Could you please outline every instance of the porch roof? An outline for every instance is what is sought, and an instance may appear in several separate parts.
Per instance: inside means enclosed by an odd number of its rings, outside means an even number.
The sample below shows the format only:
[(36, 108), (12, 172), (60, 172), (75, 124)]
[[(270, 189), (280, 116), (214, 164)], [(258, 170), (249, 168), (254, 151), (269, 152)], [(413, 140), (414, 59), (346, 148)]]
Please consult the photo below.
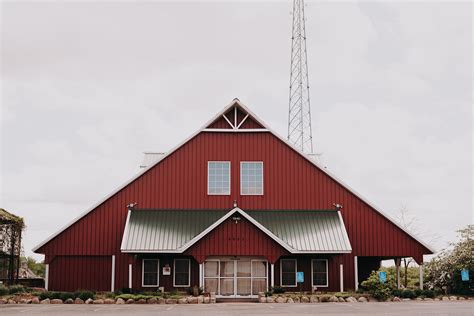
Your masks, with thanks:
[(282, 211), (267, 210), (263, 211), (244, 211), (235, 207), (232, 211), (184, 210), (130, 210), (127, 220), (121, 247), (122, 252), (137, 253), (182, 253), (229, 217), (238, 212), (291, 253), (349, 253), (352, 249), (339, 211), (296, 211), (292, 210)]

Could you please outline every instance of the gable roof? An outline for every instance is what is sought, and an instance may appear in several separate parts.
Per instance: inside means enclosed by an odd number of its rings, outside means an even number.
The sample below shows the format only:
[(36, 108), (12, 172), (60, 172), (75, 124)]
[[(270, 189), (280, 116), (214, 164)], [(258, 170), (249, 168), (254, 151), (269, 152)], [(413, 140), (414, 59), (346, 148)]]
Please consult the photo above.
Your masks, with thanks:
[[(254, 225), (289, 252), (294, 254), (311, 253), (350, 253), (352, 249), (340, 213), (336, 211), (258, 211), (246, 212), (237, 207), (224, 214), (220, 211), (182, 211), (130, 210), (127, 220), (121, 246), (121, 251), (127, 253), (182, 253), (204, 237), (230, 217), (238, 213)], [(291, 229), (291, 234), (287, 233)]]
[[(313, 159), (299, 150), (286, 139), (278, 134), (270, 128), (257, 116), (249, 109), (237, 99), (233, 99), (230, 103), (199, 129), (189, 137), (168, 152), (152, 164), (145, 168), (125, 183), (87, 210), (81, 214), (48, 238), (33, 248), (34, 253), (43, 246), (60, 234), (70, 226), (99, 206), (149, 170), (174, 153), (178, 149), (184, 145), (189, 141), (202, 132), (266, 132), (270, 133), (296, 152), (297, 153), (339, 184), (353, 194), (370, 207), (403, 231), (434, 254), (435, 250), (399, 224), (388, 215), (357, 192), (352, 188)], [(231, 123), (230, 124), (234, 128), (209, 128), (215, 122), (222, 119), (223, 115), (236, 106), (246, 113), (255, 123), (262, 127), (254, 128), (238, 128)]]

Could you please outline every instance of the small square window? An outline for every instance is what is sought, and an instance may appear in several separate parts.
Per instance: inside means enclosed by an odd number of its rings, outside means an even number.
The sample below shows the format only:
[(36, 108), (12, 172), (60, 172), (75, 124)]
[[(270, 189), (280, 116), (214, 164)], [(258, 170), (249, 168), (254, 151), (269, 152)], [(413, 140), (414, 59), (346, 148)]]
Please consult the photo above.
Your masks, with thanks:
[(220, 161), (222, 162), (216, 161), (218, 162), (208, 162), (208, 195), (230, 195), (230, 162), (226, 161)]
[(240, 178), (241, 184), (241, 195), (263, 195), (263, 162), (241, 162), (241, 180)]

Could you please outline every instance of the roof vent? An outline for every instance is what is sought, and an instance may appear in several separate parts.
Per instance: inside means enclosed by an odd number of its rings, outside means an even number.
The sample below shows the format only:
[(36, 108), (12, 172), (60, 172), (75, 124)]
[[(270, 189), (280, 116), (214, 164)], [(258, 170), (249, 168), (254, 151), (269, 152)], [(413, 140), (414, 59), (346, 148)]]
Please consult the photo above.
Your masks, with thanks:
[(140, 168), (146, 168), (152, 165), (158, 161), (159, 160), (163, 158), (163, 156), (167, 153), (161, 152), (144, 152), (144, 156), (141, 166), (140, 164)]

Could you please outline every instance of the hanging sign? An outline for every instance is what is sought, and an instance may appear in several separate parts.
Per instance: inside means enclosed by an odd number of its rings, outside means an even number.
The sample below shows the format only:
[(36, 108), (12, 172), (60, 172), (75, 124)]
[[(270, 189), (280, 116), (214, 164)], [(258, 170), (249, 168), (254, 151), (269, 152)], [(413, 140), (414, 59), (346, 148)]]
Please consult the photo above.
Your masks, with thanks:
[(461, 277), (462, 281), (469, 281), (469, 270), (467, 269), (462, 269), (461, 272)]
[(297, 272), (297, 283), (303, 283), (304, 281), (304, 272)]
[(379, 280), (381, 283), (385, 283), (387, 278), (386, 272), (384, 271), (380, 271), (379, 274)]
[(171, 273), (171, 269), (169, 265), (170, 264), (166, 264), (163, 268), (162, 270), (162, 274), (165, 275), (170, 275)]

